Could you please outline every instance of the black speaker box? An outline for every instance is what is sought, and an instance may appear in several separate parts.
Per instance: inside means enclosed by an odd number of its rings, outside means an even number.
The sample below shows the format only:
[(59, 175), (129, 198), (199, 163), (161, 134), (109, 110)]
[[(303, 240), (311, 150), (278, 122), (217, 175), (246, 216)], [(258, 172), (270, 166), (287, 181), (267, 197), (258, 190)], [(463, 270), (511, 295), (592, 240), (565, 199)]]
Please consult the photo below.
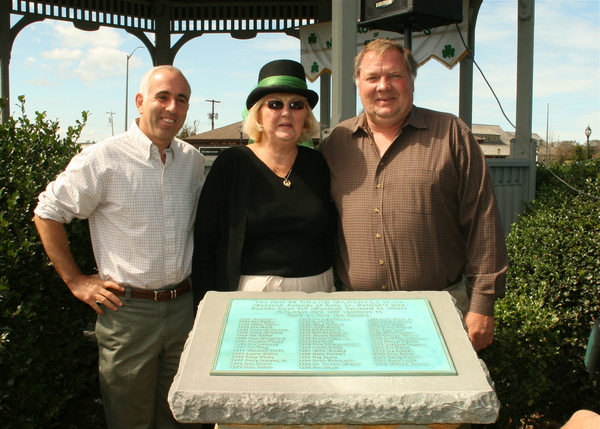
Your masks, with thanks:
[(462, 0), (361, 0), (361, 12), (359, 26), (403, 33), (408, 25), (414, 31), (420, 31), (431, 28), (462, 22), (463, 18), (462, 11)]

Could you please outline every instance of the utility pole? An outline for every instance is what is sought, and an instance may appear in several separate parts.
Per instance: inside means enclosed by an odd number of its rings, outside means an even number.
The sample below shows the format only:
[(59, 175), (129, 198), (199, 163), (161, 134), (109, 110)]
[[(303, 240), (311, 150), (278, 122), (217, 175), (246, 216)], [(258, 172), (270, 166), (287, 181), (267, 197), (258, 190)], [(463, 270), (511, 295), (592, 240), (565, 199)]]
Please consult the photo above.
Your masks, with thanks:
[(218, 114), (215, 114), (214, 107), (215, 103), (220, 103), (220, 101), (214, 100), (206, 100), (204, 101), (212, 103), (212, 113), (210, 113), (209, 112), (208, 117), (211, 122), (211, 130), (214, 129), (214, 120), (217, 119), (218, 119)]
[(110, 115), (109, 120), (110, 125), (111, 123), (112, 129), (112, 134), (114, 137), (114, 124), (113, 115), (117, 114), (116, 113), (111, 111), (112, 112), (105, 112)]

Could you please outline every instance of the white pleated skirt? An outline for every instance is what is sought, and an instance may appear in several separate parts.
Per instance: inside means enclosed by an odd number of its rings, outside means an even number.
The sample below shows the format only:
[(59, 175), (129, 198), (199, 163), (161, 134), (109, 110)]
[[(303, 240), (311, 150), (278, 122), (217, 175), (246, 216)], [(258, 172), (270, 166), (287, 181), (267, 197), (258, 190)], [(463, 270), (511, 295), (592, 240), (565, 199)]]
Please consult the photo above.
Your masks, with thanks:
[(318, 275), (305, 277), (294, 278), (266, 275), (241, 275), (237, 291), (264, 292), (274, 292), (297, 291), (310, 293), (315, 292), (335, 292), (333, 269), (330, 269)]

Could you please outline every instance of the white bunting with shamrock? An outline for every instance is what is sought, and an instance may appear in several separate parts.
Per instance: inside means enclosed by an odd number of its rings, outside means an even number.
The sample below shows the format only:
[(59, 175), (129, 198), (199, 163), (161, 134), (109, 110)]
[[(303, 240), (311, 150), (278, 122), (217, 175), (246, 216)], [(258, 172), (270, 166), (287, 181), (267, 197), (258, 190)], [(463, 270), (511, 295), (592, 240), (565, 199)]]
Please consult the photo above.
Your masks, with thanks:
[[(418, 64), (422, 65), (433, 58), (451, 69), (466, 56), (467, 52), (456, 25), (444, 26), (413, 33), (412, 46), (413, 55)], [(301, 62), (305, 69), (307, 78), (313, 83), (323, 72), (331, 73), (332, 63), (331, 59), (332, 43), (331, 22), (327, 22), (300, 27), (301, 53)], [(379, 38), (386, 38), (403, 41), (403, 34), (387, 31), (366, 29), (357, 27), (357, 54), (371, 40)], [(467, 41), (468, 24), (459, 24), (463, 39)]]

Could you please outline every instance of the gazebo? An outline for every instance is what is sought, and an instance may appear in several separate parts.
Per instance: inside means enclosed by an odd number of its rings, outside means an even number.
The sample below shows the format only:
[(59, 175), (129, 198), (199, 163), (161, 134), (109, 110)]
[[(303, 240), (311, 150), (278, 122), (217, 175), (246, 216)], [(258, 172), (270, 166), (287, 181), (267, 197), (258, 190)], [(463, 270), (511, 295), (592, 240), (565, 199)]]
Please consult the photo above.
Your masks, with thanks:
[[(172, 64), (180, 48), (187, 42), (204, 34), (227, 33), (238, 39), (250, 39), (261, 33), (282, 33), (298, 37), (298, 27), (309, 24), (330, 21), (332, 14), (332, 0), (265, 0), (259, 1), (169, 0), (41, 0), (13, 1), (3, 0), (0, 4), (0, 97), (9, 99), (9, 65), (13, 43), (19, 32), (30, 24), (48, 19), (72, 22), (77, 29), (93, 32), (103, 26), (122, 29), (138, 38), (147, 49), (155, 65)], [(20, 19), (11, 26), (11, 16), (21, 15)], [(2, 111), (2, 121), (7, 120), (8, 108)], [(152, 33), (154, 41), (148, 36)]]
[[(259, 33), (277, 32), (299, 37), (299, 26), (331, 21), (332, 28), (334, 77), (331, 81), (328, 74), (321, 77), (321, 118), (331, 118), (331, 123), (323, 125), (326, 128), (354, 115), (356, 110), (356, 99), (352, 76), (352, 60), (356, 52), (356, 25), (360, 7), (377, 2), (365, 0), (264, 0), (260, 1), (234, 0), (223, 1), (205, 0), (15, 0), (0, 2), (0, 97), (9, 99), (9, 67), (12, 45), (19, 32), (29, 24), (47, 19), (61, 20), (73, 23), (76, 28), (87, 31), (94, 31), (104, 26), (122, 29), (139, 38), (150, 54), (154, 64), (172, 64), (177, 53), (184, 44), (194, 38), (213, 33), (227, 33), (237, 39), (251, 39)], [(468, 55), (461, 63), (460, 117), (471, 124), (472, 84), (473, 66)], [(474, 29), (478, 11), (483, 0), (463, 0), (463, 15), (469, 26), (468, 46), (472, 52), (474, 48)], [(412, 0), (414, 10), (434, 7), (423, 1)], [(22, 17), (11, 26), (11, 15)], [(402, 20), (402, 10), (398, 10), (394, 19)], [(2, 120), (6, 120), (9, 109), (3, 109)], [(406, 13), (406, 20), (414, 21), (415, 17)], [(154, 43), (148, 36), (149, 32), (154, 35)]]

